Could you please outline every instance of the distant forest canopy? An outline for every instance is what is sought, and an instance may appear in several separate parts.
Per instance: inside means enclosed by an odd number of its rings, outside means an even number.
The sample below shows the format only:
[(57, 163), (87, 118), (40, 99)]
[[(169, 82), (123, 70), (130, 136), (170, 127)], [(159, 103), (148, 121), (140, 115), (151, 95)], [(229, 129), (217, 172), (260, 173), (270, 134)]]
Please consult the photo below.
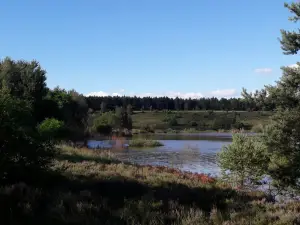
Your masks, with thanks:
[(229, 110), (246, 111), (271, 110), (273, 109), (262, 104), (258, 104), (254, 101), (248, 101), (243, 98), (232, 98), (228, 99), (224, 98), (219, 99), (214, 97), (213, 98), (185, 99), (180, 98), (158, 97), (145, 97), (113, 96), (88, 96), (86, 98), (89, 108), (95, 111), (108, 111), (113, 110), (117, 107), (126, 107), (130, 106), (134, 111), (149, 110)]

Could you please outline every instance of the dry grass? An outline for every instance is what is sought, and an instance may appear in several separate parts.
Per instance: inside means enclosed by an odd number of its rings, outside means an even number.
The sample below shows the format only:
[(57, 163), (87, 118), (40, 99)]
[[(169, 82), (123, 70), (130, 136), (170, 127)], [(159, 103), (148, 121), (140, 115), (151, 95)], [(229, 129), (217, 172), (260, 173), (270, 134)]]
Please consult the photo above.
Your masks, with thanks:
[(137, 166), (123, 163), (113, 159), (113, 155), (108, 152), (93, 151), (85, 149), (77, 149), (64, 146), (61, 155), (54, 164), (53, 170), (60, 173), (56, 176), (47, 176), (47, 182), (40, 185), (29, 185), (21, 184), (3, 187), (0, 191), (0, 215), (2, 224), (113, 224), (128, 224), (137, 225), (141, 224), (158, 225), (162, 224), (191, 225), (247, 225), (251, 224), (268, 225), (279, 225), (300, 224), (300, 203), (296, 202), (283, 205), (264, 202), (264, 195), (258, 192), (242, 193), (231, 189), (226, 185), (210, 180), (197, 179), (205, 176), (186, 173), (181, 173), (177, 170), (160, 167), (142, 166)]

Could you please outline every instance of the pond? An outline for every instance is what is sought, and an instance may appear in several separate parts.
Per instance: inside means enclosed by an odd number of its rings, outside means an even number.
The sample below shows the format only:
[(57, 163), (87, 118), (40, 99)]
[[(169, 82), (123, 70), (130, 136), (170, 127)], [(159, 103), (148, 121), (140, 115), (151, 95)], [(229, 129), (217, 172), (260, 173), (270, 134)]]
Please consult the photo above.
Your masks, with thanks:
[[(216, 160), (216, 155), (221, 149), (223, 145), (231, 144), (232, 136), (230, 133), (202, 133), (200, 134), (185, 134), (175, 135), (171, 134), (153, 135), (144, 135), (139, 137), (150, 139), (157, 140), (164, 144), (164, 146), (144, 149), (135, 148), (131, 147), (128, 149), (111, 150), (115, 155), (120, 160), (143, 165), (158, 165), (171, 167), (181, 169), (179, 170), (193, 172), (210, 174), (215, 177), (219, 174), (220, 170), (217, 165)], [(111, 147), (114, 141), (109, 141), (89, 140), (88, 145), (89, 147), (94, 148), (98, 146), (105, 147)]]

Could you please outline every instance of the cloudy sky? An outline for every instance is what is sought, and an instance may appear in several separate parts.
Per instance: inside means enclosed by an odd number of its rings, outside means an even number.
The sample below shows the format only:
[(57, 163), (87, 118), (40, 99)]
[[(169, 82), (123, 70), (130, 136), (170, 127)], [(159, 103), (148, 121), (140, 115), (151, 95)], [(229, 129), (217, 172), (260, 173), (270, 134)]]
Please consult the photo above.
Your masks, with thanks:
[(229, 1), (219, 0), (210, 1), (198, 0), (183, 1), (179, 0), (132, 0), (126, 1), (116, 0), (66, 1), (56, 0), (48, 1), (32, 0), (22, 1), (12, 0), (1, 2), (0, 13), (1, 24), (0, 47), (0, 57), (10, 56), (14, 59), (38, 60), (47, 71), (47, 82), (50, 87), (59, 86), (68, 89), (74, 89), (86, 95), (134, 95), (141, 96), (200, 97), (204, 96), (227, 97), (239, 96), (242, 87), (253, 90), (262, 88), (266, 84), (271, 84), (281, 76), (280, 66), (296, 64), (297, 57), (283, 55), (279, 45), (280, 29), (293, 29), (297, 25), (288, 21), (289, 11), (283, 7), (284, 0), (255, 0), (249, 1), (233, 0)]

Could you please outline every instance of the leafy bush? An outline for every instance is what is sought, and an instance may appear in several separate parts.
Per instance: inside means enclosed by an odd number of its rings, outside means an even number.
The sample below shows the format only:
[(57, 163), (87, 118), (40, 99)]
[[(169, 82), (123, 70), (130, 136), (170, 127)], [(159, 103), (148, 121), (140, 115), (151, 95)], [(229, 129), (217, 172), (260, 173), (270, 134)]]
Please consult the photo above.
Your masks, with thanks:
[(38, 132), (44, 137), (52, 139), (62, 139), (64, 138), (66, 133), (64, 128), (64, 124), (63, 122), (53, 118), (48, 118), (50, 119), (45, 119), (42, 123), (38, 125)]
[(114, 113), (113, 111), (102, 113), (95, 118), (94, 117), (92, 128), (92, 132), (96, 132), (102, 134), (108, 135), (109, 134), (115, 129), (116, 132), (121, 132), (125, 130), (131, 130), (132, 128), (132, 119), (130, 115), (126, 111), (119, 107), (117, 107)]
[(256, 182), (261, 179), (265, 172), (268, 162), (268, 156), (266, 151), (266, 147), (261, 141), (258, 137), (253, 137), (243, 134), (233, 134), (233, 139), (232, 143), (228, 145), (223, 147), (220, 153), (218, 153), (218, 157), (217, 161), (221, 169), (223, 178), (227, 179), (240, 186), (244, 188), (245, 182), (250, 182), (249, 184)]
[(120, 117), (118, 117), (115, 113), (111, 112), (106, 112), (101, 114), (96, 118), (94, 119), (92, 131), (102, 134), (110, 134), (113, 128), (117, 127), (120, 123)]

